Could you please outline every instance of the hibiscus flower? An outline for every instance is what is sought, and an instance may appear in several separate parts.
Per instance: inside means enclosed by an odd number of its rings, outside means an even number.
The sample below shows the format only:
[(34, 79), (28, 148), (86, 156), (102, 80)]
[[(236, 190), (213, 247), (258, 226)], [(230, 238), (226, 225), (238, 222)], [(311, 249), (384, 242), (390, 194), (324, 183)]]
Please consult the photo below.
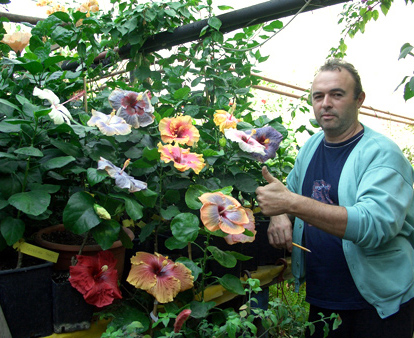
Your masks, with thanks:
[(124, 170), (130, 162), (128, 159), (124, 164), (123, 168), (121, 169), (102, 157), (100, 157), (100, 161), (98, 161), (98, 169), (102, 170), (106, 170), (110, 177), (115, 178), (115, 184), (120, 188), (124, 188), (128, 189), (131, 193), (147, 189), (147, 184), (144, 182), (135, 179), (131, 176), (125, 173)]
[(42, 90), (36, 87), (34, 87), (33, 95), (38, 97), (41, 99), (46, 99), (52, 106), (52, 110), (49, 114), (50, 118), (54, 121), (54, 123), (58, 125), (64, 123), (71, 124), (72, 117), (70, 113), (67, 108), (62, 105), (68, 102), (76, 99), (84, 93), (82, 92), (78, 94), (69, 100), (61, 104), (59, 99), (51, 90), (47, 89)]
[(250, 221), (246, 211), (236, 199), (220, 192), (216, 192), (214, 193), (204, 193), (199, 198), (203, 204), (200, 210), (200, 218), (206, 228), (210, 231), (222, 230), (224, 232), (228, 234), (240, 234), (244, 232), (245, 226), (249, 224)]
[(137, 288), (147, 291), (150, 294), (154, 296), (159, 303), (166, 303), (171, 302), (178, 293), (189, 289), (193, 287), (193, 277), (190, 270), (181, 263), (176, 263), (158, 253), (152, 254), (144, 252), (137, 252), (136, 255), (131, 258), (131, 269), (127, 279), (129, 283)]
[(102, 134), (109, 136), (116, 135), (128, 135), (131, 131), (131, 125), (127, 124), (123, 118), (116, 116), (114, 112), (109, 115), (104, 114), (98, 111), (92, 110), (92, 118), (86, 123), (90, 126), (97, 126)]
[(255, 133), (251, 136), (259, 143), (264, 146), (265, 150), (265, 154), (264, 155), (257, 153), (251, 153), (252, 157), (261, 162), (264, 162), (276, 156), (276, 152), (279, 148), (279, 146), (283, 138), (282, 134), (272, 127), (268, 126), (268, 127), (259, 128), (255, 129)]
[(241, 120), (236, 118), (235, 119), (234, 115), (224, 110), (216, 110), (216, 111), (214, 115), (214, 123), (218, 126), (219, 126), (221, 132), (224, 132), (225, 129), (234, 129), (237, 127), (237, 123)]
[(161, 134), (161, 140), (165, 143), (170, 143), (175, 142), (179, 144), (185, 144), (191, 146), (198, 141), (200, 136), (198, 130), (192, 123), (192, 118), (189, 116), (180, 116), (173, 118), (164, 118), (160, 121), (159, 126), (159, 130)]
[(117, 261), (110, 251), (101, 251), (95, 256), (76, 255), (77, 265), (69, 267), (70, 276), (69, 281), (73, 287), (81, 293), (87, 303), (99, 307), (110, 305), (114, 299), (121, 299), (122, 296), (118, 286), (118, 274), (115, 268)]
[(154, 110), (150, 100), (151, 98), (149, 90), (141, 93), (116, 89), (109, 96), (110, 106), (117, 111), (117, 115), (121, 117), (134, 128), (144, 127), (150, 125), (154, 120), (154, 116), (153, 114)]
[(29, 43), (31, 36), (31, 34), (27, 32), (23, 32), (19, 31), (11, 34), (5, 34), (2, 41), (0, 41), (6, 44), (10, 46), (9, 47), (13, 49), (13, 50), (16, 54), (20, 54), (25, 48)]
[(225, 137), (232, 141), (237, 142), (241, 150), (250, 153), (255, 153), (265, 155), (265, 146), (261, 144), (251, 136), (255, 133), (255, 130), (251, 130), (249, 134), (243, 131), (234, 129), (224, 129)]
[(204, 160), (201, 154), (191, 153), (189, 149), (184, 149), (179, 146), (164, 145), (160, 142), (158, 145), (158, 150), (161, 156), (161, 160), (168, 164), (170, 161), (174, 162), (174, 167), (180, 171), (183, 172), (191, 168), (197, 175), (203, 169), (205, 165)]
[(256, 230), (255, 229), (255, 219), (253, 213), (254, 212), (250, 209), (245, 208), (245, 210), (249, 220), (249, 223), (243, 225), (245, 230), (247, 230), (254, 234), (252, 235), (254, 236), (248, 236), (242, 233), (240, 234), (230, 234), (224, 237), (224, 238), (229, 245), (234, 245), (232, 244), (240, 243), (253, 242), (255, 239)]

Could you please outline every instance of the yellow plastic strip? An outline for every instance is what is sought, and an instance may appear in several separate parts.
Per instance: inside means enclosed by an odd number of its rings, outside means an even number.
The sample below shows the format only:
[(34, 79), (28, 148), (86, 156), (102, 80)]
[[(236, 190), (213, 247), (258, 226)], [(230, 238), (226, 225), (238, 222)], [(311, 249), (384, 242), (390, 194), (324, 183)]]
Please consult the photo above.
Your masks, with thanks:
[(39, 258), (48, 261), (55, 263), (56, 263), (58, 259), (59, 253), (42, 248), (25, 242), (22, 240), (20, 240), (13, 245), (13, 248), (25, 254)]

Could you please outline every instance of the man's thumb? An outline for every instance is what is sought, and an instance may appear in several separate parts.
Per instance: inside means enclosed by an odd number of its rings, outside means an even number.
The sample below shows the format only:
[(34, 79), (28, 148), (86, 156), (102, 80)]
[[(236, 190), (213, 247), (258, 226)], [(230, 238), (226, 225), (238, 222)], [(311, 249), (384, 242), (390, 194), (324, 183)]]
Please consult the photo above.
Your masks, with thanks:
[(271, 183), (277, 180), (275, 177), (270, 174), (266, 166), (265, 165), (262, 169), (262, 174), (263, 178), (265, 178), (268, 183)]

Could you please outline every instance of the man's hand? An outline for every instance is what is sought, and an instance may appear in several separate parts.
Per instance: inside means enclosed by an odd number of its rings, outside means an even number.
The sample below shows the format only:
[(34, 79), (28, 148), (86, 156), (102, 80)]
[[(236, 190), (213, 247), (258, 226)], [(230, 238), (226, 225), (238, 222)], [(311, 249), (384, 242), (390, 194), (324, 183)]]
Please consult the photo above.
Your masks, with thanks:
[(292, 252), (292, 222), (286, 214), (284, 214), (277, 216), (271, 216), (269, 226), (267, 231), (269, 242), (269, 244), (276, 248), (287, 248), (288, 252)]
[(289, 201), (289, 196), (291, 193), (278, 179), (272, 176), (269, 172), (266, 167), (262, 167), (262, 174), (263, 176), (269, 184), (262, 187), (257, 187), (256, 192), (257, 200), (261, 209), (261, 210), (264, 215), (273, 216), (283, 214), (289, 212), (286, 208), (287, 204)]

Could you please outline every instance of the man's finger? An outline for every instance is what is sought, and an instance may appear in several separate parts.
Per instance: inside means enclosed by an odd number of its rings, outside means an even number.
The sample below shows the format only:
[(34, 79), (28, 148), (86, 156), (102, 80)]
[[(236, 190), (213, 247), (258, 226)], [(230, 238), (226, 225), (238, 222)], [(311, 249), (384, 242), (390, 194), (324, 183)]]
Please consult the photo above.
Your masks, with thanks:
[(262, 174), (263, 178), (265, 178), (268, 183), (271, 183), (277, 181), (277, 179), (270, 174), (266, 166), (265, 165), (262, 169)]

